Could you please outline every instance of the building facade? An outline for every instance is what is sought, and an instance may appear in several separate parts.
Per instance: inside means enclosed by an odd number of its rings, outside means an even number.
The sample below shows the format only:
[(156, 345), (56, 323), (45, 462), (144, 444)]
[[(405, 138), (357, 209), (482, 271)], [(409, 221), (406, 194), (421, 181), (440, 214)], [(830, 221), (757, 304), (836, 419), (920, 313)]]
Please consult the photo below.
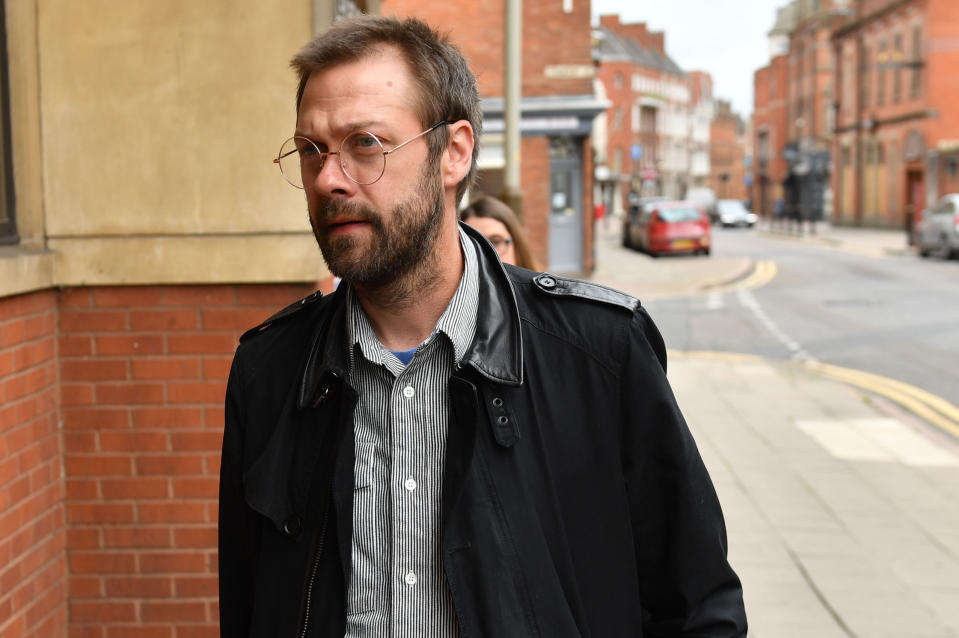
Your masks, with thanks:
[[(593, 159), (590, 151), (593, 121), (608, 105), (594, 96), (589, 3), (561, 3), (544, 0), (523, 1), (522, 26), (522, 72), (520, 109), (522, 218), (538, 263), (554, 272), (582, 275), (593, 269)], [(478, 76), (480, 93), (483, 99), (484, 131), (480, 143), (480, 175), (472, 196), (486, 194), (501, 198), (504, 189), (505, 77), (505, 0), (481, 4), (464, 2), (424, 3), (413, 0), (383, 0), (380, 11), (385, 14), (420, 17), (446, 32), (461, 49)]]
[(649, 32), (644, 23), (623, 24), (617, 15), (603, 15), (594, 33), (594, 56), (606, 99), (612, 104), (606, 114), (606, 140), (597, 140), (596, 154), (608, 169), (607, 194), (612, 210), (622, 211), (628, 192), (681, 198), (688, 186), (691, 164), (690, 141), (691, 121), (690, 110), (692, 94), (688, 77), (665, 53), (663, 32)]
[(751, 194), (754, 212), (764, 218), (773, 218), (778, 206), (781, 210), (783, 198), (783, 184), (786, 178), (788, 168), (783, 153), (787, 139), (787, 57), (783, 53), (772, 57), (768, 65), (756, 71), (754, 75), (754, 106), (752, 123), (753, 147), (753, 184)]
[(959, 20), (959, 5), (947, 0), (860, 0), (854, 4), (854, 10), (833, 32), (832, 40), (836, 66), (837, 85), (841, 87), (837, 102), (834, 152), (837, 159), (833, 180), (837, 196), (836, 217), (839, 222), (911, 229), (924, 207), (944, 193), (959, 191), (959, 109), (956, 105), (957, 90), (953, 78), (955, 65), (959, 60), (959, 46), (955, 43)]
[(745, 179), (746, 174), (745, 159), (745, 146), (744, 141), (745, 127), (741, 118), (733, 112), (729, 101), (717, 100), (715, 114), (711, 122), (709, 151), (711, 168), (707, 184), (716, 194), (718, 199), (747, 199)]

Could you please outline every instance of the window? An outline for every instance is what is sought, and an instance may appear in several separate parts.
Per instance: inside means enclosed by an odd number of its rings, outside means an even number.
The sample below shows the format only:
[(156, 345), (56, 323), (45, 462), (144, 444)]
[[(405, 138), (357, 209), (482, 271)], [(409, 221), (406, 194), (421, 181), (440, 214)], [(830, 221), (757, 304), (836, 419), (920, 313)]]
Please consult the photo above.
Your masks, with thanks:
[(877, 69), (878, 78), (877, 79), (877, 90), (876, 103), (880, 105), (884, 104), (885, 100), (885, 67), (887, 60), (886, 44), (884, 40), (880, 42)]
[(0, 243), (16, 243), (18, 239), (15, 220), (11, 142), (11, 130), (9, 114), (9, 90), (5, 10), (5, 4), (0, 2)]
[(618, 89), (623, 87), (623, 78), (622, 73), (616, 72), (614, 76), (614, 87)]
[(869, 104), (869, 94), (870, 88), (868, 68), (869, 62), (869, 48), (863, 48), (862, 62), (860, 70), (861, 83), (860, 84), (860, 108), (868, 108)]
[(898, 102), (901, 97), (902, 69), (902, 38), (901, 34), (896, 34), (894, 38), (893, 59), (895, 62), (893, 82), (893, 89), (892, 102)]
[(616, 107), (614, 114), (614, 118), (613, 129), (618, 131), (622, 129), (623, 117), (623, 109), (620, 107)]
[(913, 63), (910, 86), (910, 97), (918, 97), (920, 91), (921, 75), (921, 68), (919, 65), (922, 57), (921, 46), (921, 26), (916, 24), (913, 28), (912, 56), (911, 61)]

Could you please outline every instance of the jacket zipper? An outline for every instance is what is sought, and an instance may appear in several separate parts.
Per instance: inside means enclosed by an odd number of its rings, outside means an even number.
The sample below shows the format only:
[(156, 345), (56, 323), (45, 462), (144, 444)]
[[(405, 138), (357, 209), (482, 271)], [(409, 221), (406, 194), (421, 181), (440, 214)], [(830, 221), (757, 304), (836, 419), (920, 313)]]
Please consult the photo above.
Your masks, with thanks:
[(307, 587), (306, 595), (304, 616), (300, 638), (306, 638), (309, 625), (312, 602), (313, 591), (320, 562), (324, 547), (327, 522), (327, 517), (325, 514), (319, 536), (316, 550)]

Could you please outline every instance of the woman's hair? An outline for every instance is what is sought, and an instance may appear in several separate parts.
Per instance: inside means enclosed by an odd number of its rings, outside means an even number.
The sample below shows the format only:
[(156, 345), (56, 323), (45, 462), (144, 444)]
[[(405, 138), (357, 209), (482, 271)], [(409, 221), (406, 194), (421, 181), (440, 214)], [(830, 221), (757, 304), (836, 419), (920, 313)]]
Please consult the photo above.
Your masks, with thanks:
[(460, 214), (461, 219), (465, 221), (472, 217), (490, 218), (502, 222), (512, 238), (517, 265), (532, 270), (539, 270), (532, 252), (522, 224), (513, 211), (504, 203), (490, 196), (482, 196), (470, 203)]

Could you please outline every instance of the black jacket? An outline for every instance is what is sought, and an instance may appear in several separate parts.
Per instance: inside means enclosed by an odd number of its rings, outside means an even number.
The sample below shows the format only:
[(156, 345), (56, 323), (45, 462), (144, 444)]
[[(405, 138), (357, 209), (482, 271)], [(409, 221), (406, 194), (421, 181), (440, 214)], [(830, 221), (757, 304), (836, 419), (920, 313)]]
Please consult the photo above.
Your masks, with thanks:
[[(743, 636), (747, 630), (740, 583), (727, 561), (725, 528), (716, 494), (665, 377), (665, 349), (660, 335), (638, 300), (601, 286), (502, 266), (488, 243), (468, 229), (478, 249), (480, 277), (479, 316), (475, 342), (448, 384), (452, 404), (442, 502), (442, 557), (463, 638), (695, 636)], [(220, 623), (223, 637), (342, 637), (345, 623), (345, 591), (350, 568), (354, 447), (351, 422), (357, 394), (348, 384), (343, 293), (323, 297), (316, 292), (244, 335), (233, 364), (227, 392), (220, 493)]]

